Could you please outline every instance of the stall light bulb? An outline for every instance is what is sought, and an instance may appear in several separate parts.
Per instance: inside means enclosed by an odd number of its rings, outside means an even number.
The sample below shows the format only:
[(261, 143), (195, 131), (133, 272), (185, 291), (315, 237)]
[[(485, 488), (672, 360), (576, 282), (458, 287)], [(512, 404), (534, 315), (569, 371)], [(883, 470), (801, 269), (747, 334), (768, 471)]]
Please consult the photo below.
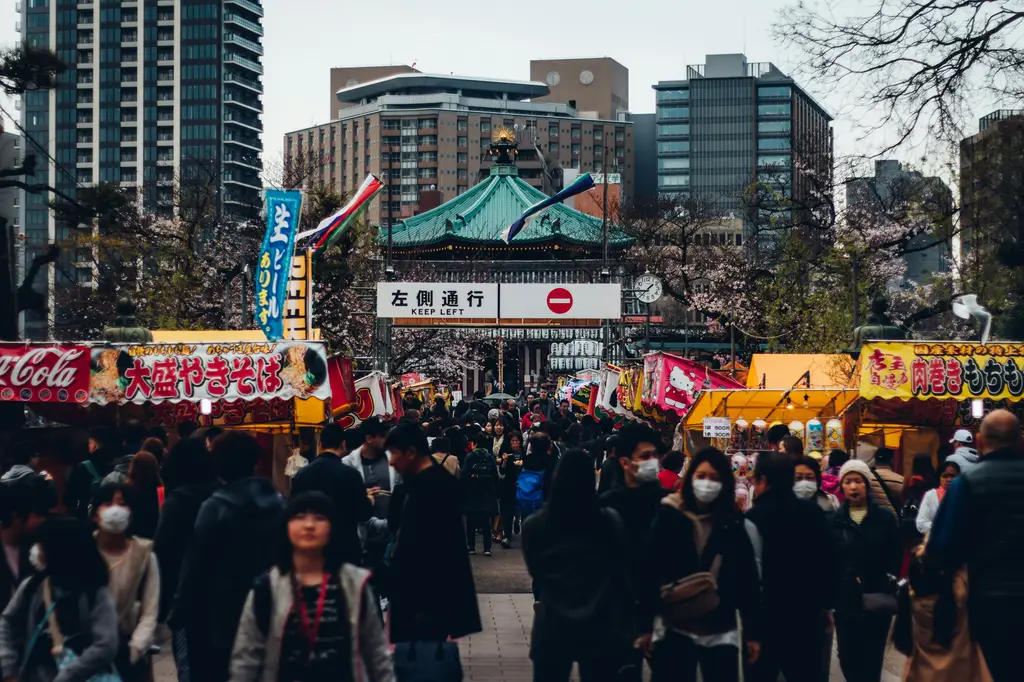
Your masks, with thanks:
[(984, 414), (984, 407), (983, 400), (979, 399), (973, 399), (971, 402), (971, 411), (972, 417), (977, 418), (982, 418)]
[(794, 406), (791, 401), (789, 397), (787, 396), (786, 400), (786, 404), (785, 408), (789, 410), (795, 409), (794, 408)]
[(805, 393), (805, 394), (803, 398), (803, 408), (808, 410), (809, 406), (809, 395)]
[(212, 412), (212, 402), (208, 399), (201, 399), (199, 404), (200, 410), (201, 415), (210, 415)]

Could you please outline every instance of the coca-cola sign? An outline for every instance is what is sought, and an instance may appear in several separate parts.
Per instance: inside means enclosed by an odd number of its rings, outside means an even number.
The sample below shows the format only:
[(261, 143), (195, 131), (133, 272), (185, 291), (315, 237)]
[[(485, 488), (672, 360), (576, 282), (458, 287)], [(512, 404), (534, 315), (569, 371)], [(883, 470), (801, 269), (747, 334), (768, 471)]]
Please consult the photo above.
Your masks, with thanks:
[(49, 345), (0, 344), (0, 401), (39, 402), (67, 402), (84, 403), (88, 401), (90, 383), (89, 348), (85, 346)]

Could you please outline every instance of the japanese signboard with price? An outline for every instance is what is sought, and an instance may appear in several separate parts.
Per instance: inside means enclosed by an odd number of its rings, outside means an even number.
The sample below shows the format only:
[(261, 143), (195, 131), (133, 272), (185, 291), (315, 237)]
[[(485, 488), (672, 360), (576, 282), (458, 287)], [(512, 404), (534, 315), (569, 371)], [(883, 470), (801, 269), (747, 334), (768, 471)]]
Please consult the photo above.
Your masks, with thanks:
[(498, 284), (420, 282), (383, 282), (377, 284), (377, 316), (383, 318), (412, 318), (493, 319), (498, 318)]
[(257, 262), (255, 294), (255, 316), (256, 322), (267, 338), (273, 341), (282, 339), (284, 332), (283, 316), (292, 269), (291, 265), (302, 204), (302, 192), (297, 190), (268, 190), (266, 196), (267, 228)]
[(176, 344), (118, 344), (94, 347), (91, 354), (91, 403), (151, 403), (210, 400), (219, 401), (311, 398), (328, 399), (331, 394), (328, 376), (326, 352), (322, 343), (297, 341), (274, 343)]
[(704, 438), (717, 439), (729, 439), (731, 434), (731, 419), (723, 417), (705, 417), (703, 420), (703, 434)]

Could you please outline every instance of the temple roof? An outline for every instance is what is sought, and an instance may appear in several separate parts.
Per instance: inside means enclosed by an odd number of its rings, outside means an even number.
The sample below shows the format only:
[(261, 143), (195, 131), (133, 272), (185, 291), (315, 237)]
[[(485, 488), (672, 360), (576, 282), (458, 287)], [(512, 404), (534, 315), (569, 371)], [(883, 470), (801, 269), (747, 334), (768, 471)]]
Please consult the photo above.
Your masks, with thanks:
[[(530, 206), (548, 197), (520, 178), (514, 165), (497, 164), (492, 166), (490, 176), (459, 196), (435, 208), (396, 224), (393, 229), (393, 246), (397, 248), (422, 246), (448, 242), (504, 244), (500, 234)], [(522, 245), (561, 241), (571, 244), (602, 245), (602, 220), (560, 204), (555, 204), (535, 219), (513, 238), (512, 245)], [(609, 245), (626, 246), (633, 240), (619, 228), (608, 224)], [(382, 231), (380, 237), (386, 241), (386, 233)]]

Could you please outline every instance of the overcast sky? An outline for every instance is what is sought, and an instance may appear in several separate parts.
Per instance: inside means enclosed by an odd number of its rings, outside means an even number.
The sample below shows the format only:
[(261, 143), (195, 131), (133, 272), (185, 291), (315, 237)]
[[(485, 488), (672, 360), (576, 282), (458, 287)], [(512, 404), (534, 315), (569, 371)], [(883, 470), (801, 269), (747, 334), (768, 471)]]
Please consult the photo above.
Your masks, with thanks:
[[(745, 52), (749, 61), (770, 61), (792, 75), (800, 63), (800, 54), (787, 53), (773, 41), (770, 29), (779, 9), (793, 0), (719, 0), (704, 2), (671, 2), (667, 0), (592, 0), (586, 4), (533, 0), (499, 3), (441, 0), (431, 2), (396, 0), (386, 3), (316, 0), (264, 0), (264, 150), (268, 164), (280, 159), (283, 133), (328, 121), (329, 68), (336, 66), (416, 63), (419, 71), (528, 80), (530, 59), (610, 56), (629, 68), (631, 110), (640, 114), (654, 111), (653, 82), (684, 78), (686, 64), (703, 63), (705, 53)], [(872, 154), (885, 139), (885, 133), (859, 142), (860, 133), (851, 122), (849, 109), (859, 93), (826, 91), (802, 78), (802, 84), (835, 116), (836, 154)], [(16, 42), (14, 0), (4, 0), (0, 12), (0, 45)], [(910, 149), (896, 155), (903, 161), (918, 161), (922, 151)]]

